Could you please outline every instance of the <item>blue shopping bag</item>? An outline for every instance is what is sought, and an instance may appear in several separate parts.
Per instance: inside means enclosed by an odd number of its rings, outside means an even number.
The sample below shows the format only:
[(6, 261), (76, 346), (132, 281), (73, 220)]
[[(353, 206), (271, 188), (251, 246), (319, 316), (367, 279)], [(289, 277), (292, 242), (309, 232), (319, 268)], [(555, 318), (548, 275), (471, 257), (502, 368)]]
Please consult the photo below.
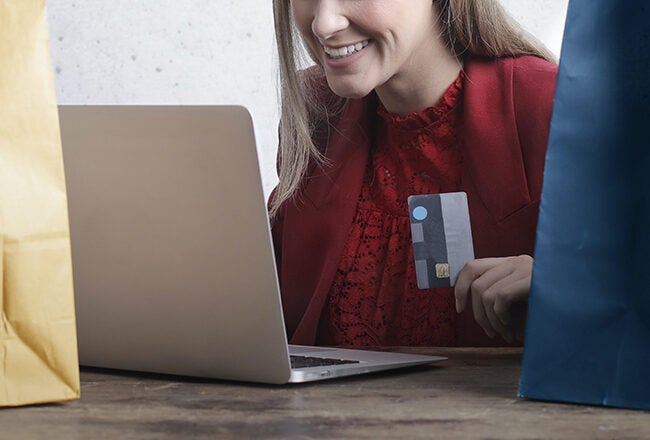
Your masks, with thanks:
[(646, 0), (571, 0), (569, 5), (549, 140), (539, 220), (519, 395), (528, 398), (644, 409), (650, 409), (650, 5)]

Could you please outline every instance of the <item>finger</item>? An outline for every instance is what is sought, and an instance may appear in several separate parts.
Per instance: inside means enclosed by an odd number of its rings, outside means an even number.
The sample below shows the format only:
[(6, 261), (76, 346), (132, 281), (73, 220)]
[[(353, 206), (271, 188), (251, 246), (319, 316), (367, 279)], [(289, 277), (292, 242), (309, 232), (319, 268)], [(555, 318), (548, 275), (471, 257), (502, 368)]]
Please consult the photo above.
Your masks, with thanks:
[(508, 342), (512, 342), (514, 338), (514, 331), (501, 321), (500, 317), (495, 312), (495, 295), (490, 288), (483, 293), (483, 303), (486, 316), (492, 328)]
[(529, 294), (532, 274), (532, 257), (525, 256), (516, 257), (511, 261), (514, 269), (511, 274), (495, 282), (491, 288), (495, 294), (495, 298), (494, 309), (496, 314), (505, 325), (510, 323), (514, 304), (526, 302)]
[(518, 276), (518, 273), (497, 282), (492, 288), (497, 294), (495, 298), (494, 307), (494, 311), (496, 315), (502, 323), (508, 325), (511, 321), (511, 316), (512, 304), (520, 302), (525, 302), (530, 288), (530, 277)]
[(508, 326), (503, 324), (500, 319), (495, 313), (493, 307), (485, 306), (486, 315), (491, 325), (495, 332), (502, 336), (504, 340), (510, 343), (514, 341), (514, 330)]
[(456, 281), (455, 288), (454, 286), (455, 304), (457, 313), (461, 313), (466, 307), (468, 298), (470, 294), (470, 290), (471, 284), (477, 276), (481, 276), (474, 272), (470, 266), (470, 263), (467, 263), (460, 272)]
[(516, 301), (524, 301), (527, 297), (530, 287), (530, 282), (532, 266), (532, 259), (528, 256), (521, 256), (519, 257), (511, 257), (499, 265), (492, 268), (486, 272), (478, 279), (474, 283), (477, 289), (482, 292), (492, 291), (489, 299), (494, 301), (489, 305), (493, 307), (496, 314), (499, 319), (504, 325), (508, 324), (510, 319), (509, 314), (510, 305)]
[(456, 311), (459, 313), (463, 311), (466, 307), (469, 295), (470, 297), (472, 283), (490, 269), (504, 262), (509, 257), (502, 257), (500, 258), (486, 258), (471, 260), (465, 264), (463, 268), (460, 272), (456, 281), (454, 292), (456, 301)]
[(483, 329), (490, 338), (494, 338), (496, 333), (489, 320), (487, 317), (485, 309), (481, 292), (472, 287), (471, 290), (472, 307), (475, 320)]
[[(508, 314), (511, 295), (512, 283), (522, 276), (515, 273), (516, 267), (511, 264), (514, 260), (510, 260), (492, 268), (486, 272), (473, 283), (472, 295), (480, 295), (482, 299), (484, 313), (492, 329), (503, 337), (508, 342), (512, 342), (515, 336), (513, 328), (508, 325), (509, 318)], [(498, 310), (499, 314), (495, 311)]]
[(480, 296), (486, 317), (494, 331), (502, 336), (507, 342), (512, 342), (514, 337), (513, 331), (508, 327), (506, 322), (503, 322), (495, 312), (495, 305), (498, 301), (503, 302), (501, 289), (504, 284), (507, 288), (508, 283), (504, 283), (504, 279), (507, 280), (512, 278), (513, 268), (507, 264), (501, 264), (492, 268), (486, 272), (473, 283), (472, 296)]
[[(484, 265), (483, 269), (488, 269), (478, 277), (472, 281), (471, 288), (471, 294), (473, 299), (477, 294), (484, 303), (488, 299), (490, 302), (489, 307), (493, 307), (493, 303), (496, 297), (485, 298), (483, 294), (494, 285), (504, 278), (509, 277), (512, 273), (512, 268), (505, 264), (498, 264), (500, 265), (488, 267)], [(499, 290), (492, 290), (496, 293)]]
[(457, 313), (461, 313), (465, 309), (467, 304), (467, 300), (469, 296), (469, 290), (471, 283), (472, 279), (468, 276), (461, 278), (460, 274), (454, 288), (455, 302), (455, 306)]

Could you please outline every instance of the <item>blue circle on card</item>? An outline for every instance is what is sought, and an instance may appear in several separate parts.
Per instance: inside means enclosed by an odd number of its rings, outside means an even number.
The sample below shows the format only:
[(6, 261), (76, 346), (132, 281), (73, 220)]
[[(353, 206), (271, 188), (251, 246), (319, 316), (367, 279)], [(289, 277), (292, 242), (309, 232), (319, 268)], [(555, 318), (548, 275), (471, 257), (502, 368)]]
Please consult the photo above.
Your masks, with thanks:
[(427, 217), (428, 213), (427, 209), (422, 206), (417, 206), (417, 207), (413, 209), (413, 216), (416, 220), (420, 220), (421, 221), (425, 219)]

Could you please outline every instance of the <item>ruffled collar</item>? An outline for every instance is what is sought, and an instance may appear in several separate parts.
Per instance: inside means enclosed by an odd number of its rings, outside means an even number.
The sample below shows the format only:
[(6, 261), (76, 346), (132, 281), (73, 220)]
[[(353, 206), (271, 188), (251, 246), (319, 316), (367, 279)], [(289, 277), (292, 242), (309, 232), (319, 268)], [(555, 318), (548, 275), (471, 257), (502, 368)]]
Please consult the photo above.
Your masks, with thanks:
[(423, 110), (403, 116), (391, 113), (379, 102), (377, 113), (388, 125), (400, 130), (410, 131), (427, 128), (443, 119), (447, 116), (458, 106), (461, 101), (464, 73), (462, 70), (458, 77), (449, 87), (436, 104)]

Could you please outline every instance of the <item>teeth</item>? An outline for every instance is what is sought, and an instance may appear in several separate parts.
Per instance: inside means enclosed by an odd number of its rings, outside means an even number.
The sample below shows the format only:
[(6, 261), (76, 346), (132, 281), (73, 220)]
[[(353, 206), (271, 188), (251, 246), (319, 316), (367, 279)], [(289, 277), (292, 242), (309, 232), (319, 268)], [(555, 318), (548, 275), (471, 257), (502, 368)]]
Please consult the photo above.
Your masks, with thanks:
[(328, 46), (324, 46), (324, 50), (326, 54), (332, 58), (336, 59), (345, 57), (353, 54), (360, 51), (364, 48), (369, 44), (369, 40), (364, 40), (364, 41), (351, 45), (338, 48), (333, 48)]

